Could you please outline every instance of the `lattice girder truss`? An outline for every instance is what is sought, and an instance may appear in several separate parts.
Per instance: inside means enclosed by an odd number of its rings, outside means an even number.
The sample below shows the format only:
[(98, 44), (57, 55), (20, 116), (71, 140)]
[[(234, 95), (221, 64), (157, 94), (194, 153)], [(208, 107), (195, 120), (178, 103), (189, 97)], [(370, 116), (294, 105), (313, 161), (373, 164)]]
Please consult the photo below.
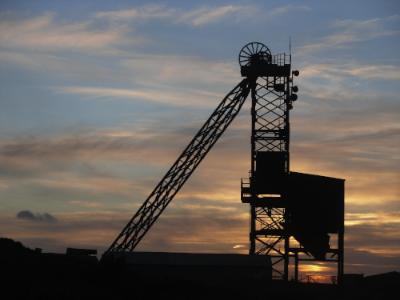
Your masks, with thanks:
[(241, 81), (221, 102), (176, 161), (121, 232), (106, 252), (123, 251), (133, 251), (146, 233), (152, 226), (190, 176), (237, 115), (249, 93), (250, 89), (249, 80), (246, 78)]

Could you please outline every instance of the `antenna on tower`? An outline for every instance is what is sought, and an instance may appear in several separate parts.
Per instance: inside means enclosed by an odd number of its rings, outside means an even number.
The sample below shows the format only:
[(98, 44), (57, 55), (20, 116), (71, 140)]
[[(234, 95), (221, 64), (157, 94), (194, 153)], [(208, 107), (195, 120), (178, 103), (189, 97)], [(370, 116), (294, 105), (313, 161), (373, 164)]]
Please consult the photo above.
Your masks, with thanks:
[(291, 63), (292, 50), (291, 43), (291, 36), (289, 36), (289, 49), (290, 63)]

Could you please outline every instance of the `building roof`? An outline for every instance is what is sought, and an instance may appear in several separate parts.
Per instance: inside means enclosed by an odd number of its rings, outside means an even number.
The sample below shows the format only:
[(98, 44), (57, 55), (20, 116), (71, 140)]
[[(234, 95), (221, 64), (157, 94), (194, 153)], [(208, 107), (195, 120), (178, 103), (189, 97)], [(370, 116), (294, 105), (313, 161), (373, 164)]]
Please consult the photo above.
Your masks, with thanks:
[(115, 258), (122, 258), (127, 264), (146, 265), (155, 265), (194, 266), (219, 266), (264, 267), (271, 267), (271, 261), (269, 256), (234, 254), (217, 254), (183, 253), (157, 252), (115, 252), (111, 254)]

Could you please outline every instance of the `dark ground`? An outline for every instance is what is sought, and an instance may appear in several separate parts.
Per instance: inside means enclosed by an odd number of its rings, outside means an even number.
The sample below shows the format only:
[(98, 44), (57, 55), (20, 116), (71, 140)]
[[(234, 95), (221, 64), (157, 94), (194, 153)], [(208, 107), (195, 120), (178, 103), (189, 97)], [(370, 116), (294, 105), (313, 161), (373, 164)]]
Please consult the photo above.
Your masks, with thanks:
[(257, 280), (226, 280), (222, 278), (216, 281), (205, 278), (201, 280), (182, 279), (176, 280), (155, 274), (145, 278), (114, 264), (106, 265), (98, 262), (97, 258), (93, 256), (73, 255), (41, 253), (25, 247), (20, 243), (9, 239), (0, 238), (0, 299), (386, 299), (391, 298), (396, 300), (400, 284), (400, 273), (394, 272), (360, 278), (346, 282), (340, 287), (332, 285), (275, 281)]

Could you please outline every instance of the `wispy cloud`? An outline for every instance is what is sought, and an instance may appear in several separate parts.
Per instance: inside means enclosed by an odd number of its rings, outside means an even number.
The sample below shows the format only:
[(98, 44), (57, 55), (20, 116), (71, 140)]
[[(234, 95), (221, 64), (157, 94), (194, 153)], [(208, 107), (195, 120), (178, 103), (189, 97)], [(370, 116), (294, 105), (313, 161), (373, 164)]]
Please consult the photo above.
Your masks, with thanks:
[(371, 212), (367, 213), (346, 213), (346, 226), (365, 225), (374, 225), (376, 226), (388, 224), (400, 224), (400, 212)]
[(126, 30), (122, 27), (101, 29), (93, 27), (90, 21), (80, 22), (61, 22), (56, 20), (54, 13), (49, 13), (29, 19), (22, 20), (18, 19), (10, 20), (2, 20), (0, 23), (0, 43), (3, 48), (11, 49), (30, 50), (95, 50), (109, 48), (124, 41), (123, 37)]
[(276, 17), (288, 14), (292, 12), (299, 11), (303, 11), (305, 12), (313, 10), (308, 6), (304, 5), (296, 5), (290, 4), (288, 5), (287, 5), (276, 7), (270, 10), (266, 13), (268, 17)]
[(163, 5), (145, 5), (145, 6), (120, 10), (103, 11), (95, 13), (95, 18), (102, 18), (114, 21), (139, 20), (159, 19), (168, 18), (172, 18), (176, 14), (176, 10), (173, 8), (169, 8)]
[(199, 87), (204, 91), (208, 91), (215, 87), (224, 87), (231, 88), (235, 83), (239, 81), (239, 68), (236, 64), (222, 60), (215, 60), (192, 56), (164, 55), (139, 55), (136, 57), (122, 60), (120, 63), (123, 68), (134, 74), (140, 74), (137, 79), (137, 82), (156, 85), (172, 86), (176, 89)]
[(59, 93), (80, 95), (80, 96), (92, 99), (126, 99), (149, 102), (158, 103), (171, 106), (210, 108), (214, 108), (217, 104), (239, 79), (237, 68), (231, 63), (206, 59), (197, 57), (169, 55), (138, 55), (132, 58), (124, 59), (118, 62), (118, 70), (114, 76), (123, 78), (124, 74), (133, 74), (136, 88), (123, 88), (87, 86), (70, 86), (53, 88), (52, 90)]
[(208, 24), (213, 23), (221, 19), (226, 18), (229, 16), (232, 17), (236, 14), (240, 13), (244, 13), (250, 9), (250, 7), (231, 5), (225, 5), (227, 6), (211, 7), (205, 7), (182, 13), (178, 16), (178, 22), (188, 23), (194, 26), (200, 26)]
[(55, 89), (57, 92), (69, 94), (73, 94), (94, 99), (107, 99), (111, 100), (120, 99), (130, 99), (138, 101), (152, 102), (172, 106), (181, 106), (204, 107), (207, 102), (203, 100), (208, 95), (201, 95), (201, 92), (191, 94), (191, 98), (188, 100), (187, 94), (182, 92), (182, 93), (165, 90), (164, 91), (160, 90), (145, 89), (130, 89), (110, 88), (88, 87), (71, 86), (73, 87), (60, 87)]
[(376, 65), (364, 64), (352, 62), (349, 62), (345, 64), (315, 64), (307, 65), (302, 68), (301, 73), (302, 78), (319, 78), (340, 79), (344, 80), (344, 78), (349, 77), (355, 77), (361, 79), (393, 80), (400, 80), (400, 71), (399, 67), (391, 65)]
[(304, 45), (298, 49), (298, 54), (304, 54), (312, 52), (319, 51), (330, 48), (338, 48), (348, 46), (357, 42), (361, 42), (383, 37), (400, 35), (400, 31), (395, 27), (389, 25), (391, 25), (399, 20), (400, 16), (396, 15), (384, 18), (376, 18), (364, 20), (338, 20), (333, 23), (331, 27), (336, 32), (328, 35), (319, 40), (319, 41)]
[(104, 19), (115, 22), (138, 21), (148, 21), (154, 19), (162, 19), (167, 20), (172, 23), (182, 23), (194, 26), (201, 26), (217, 22), (225, 19), (229, 17), (237, 18), (241, 14), (245, 14), (247, 17), (247, 12), (253, 11), (253, 6), (226, 5), (220, 6), (205, 6), (198, 8), (184, 10), (163, 5), (146, 5), (144, 6), (120, 10), (97, 12), (95, 15), (96, 18)]
[(154, 19), (163, 19), (176, 24), (187, 24), (195, 27), (199, 27), (223, 21), (232, 20), (235, 22), (238, 20), (253, 20), (258, 18), (265, 20), (265, 18), (270, 19), (277, 17), (282, 16), (294, 11), (311, 11), (310, 7), (303, 5), (294, 5), (290, 4), (269, 9), (267, 13), (260, 14), (260, 8), (254, 5), (232, 5), (210, 6), (202, 6), (184, 10), (163, 5), (147, 5), (140, 7), (120, 10), (99, 12), (95, 14), (96, 18), (101, 18), (116, 22), (135, 21), (146, 21)]

